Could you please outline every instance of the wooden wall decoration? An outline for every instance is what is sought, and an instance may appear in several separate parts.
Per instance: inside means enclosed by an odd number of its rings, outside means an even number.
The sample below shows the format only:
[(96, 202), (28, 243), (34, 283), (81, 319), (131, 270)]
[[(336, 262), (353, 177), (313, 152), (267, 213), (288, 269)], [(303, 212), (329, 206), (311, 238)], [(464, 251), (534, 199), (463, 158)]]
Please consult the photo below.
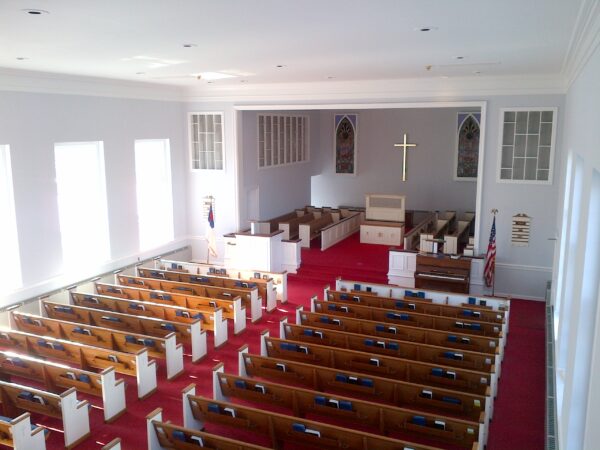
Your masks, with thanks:
[(524, 213), (520, 213), (512, 217), (512, 229), (511, 244), (514, 246), (528, 246), (530, 237), (530, 223), (531, 219), (528, 215)]

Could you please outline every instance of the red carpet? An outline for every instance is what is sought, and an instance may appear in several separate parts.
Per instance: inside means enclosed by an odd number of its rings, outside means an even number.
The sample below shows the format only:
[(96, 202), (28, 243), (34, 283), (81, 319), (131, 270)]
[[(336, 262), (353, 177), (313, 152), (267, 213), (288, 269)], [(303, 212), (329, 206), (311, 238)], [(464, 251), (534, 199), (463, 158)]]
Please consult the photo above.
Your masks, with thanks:
[[(316, 248), (302, 250), (302, 267), (297, 275), (290, 275), (288, 279), (288, 304), (280, 305), (277, 311), (265, 315), (258, 324), (248, 324), (248, 330), (235, 337), (231, 326), (229, 342), (216, 352), (209, 335), (209, 355), (199, 364), (192, 364), (188, 355), (184, 374), (174, 381), (167, 381), (163, 364), (159, 361), (159, 391), (144, 401), (137, 400), (135, 380), (127, 377), (127, 412), (112, 424), (103, 423), (102, 411), (96, 407), (90, 412), (92, 436), (75, 448), (97, 450), (117, 436), (122, 438), (123, 448), (129, 450), (147, 449), (145, 416), (157, 407), (163, 408), (163, 418), (182, 425), (181, 390), (190, 383), (196, 383), (198, 395), (212, 396), (210, 371), (216, 363), (223, 361), (227, 372), (237, 373), (237, 348), (247, 343), (253, 353), (259, 353), (259, 333), (268, 327), (277, 337), (279, 319), (286, 316), (294, 323), (294, 312), (297, 305), (308, 307), (310, 296), (317, 295), (322, 298), (324, 284), (333, 284), (336, 276), (352, 279), (376, 282), (387, 282), (388, 246), (360, 245), (357, 234), (324, 252)], [(488, 450), (535, 450), (544, 448), (544, 304), (539, 302), (512, 300), (510, 331), (488, 445)], [(63, 449), (63, 437), (61, 432), (53, 430), (47, 442), (47, 449)], [(54, 428), (63, 428), (59, 421), (34, 415), (34, 422)], [(95, 405), (102, 405), (98, 398), (79, 396), (88, 399)]]

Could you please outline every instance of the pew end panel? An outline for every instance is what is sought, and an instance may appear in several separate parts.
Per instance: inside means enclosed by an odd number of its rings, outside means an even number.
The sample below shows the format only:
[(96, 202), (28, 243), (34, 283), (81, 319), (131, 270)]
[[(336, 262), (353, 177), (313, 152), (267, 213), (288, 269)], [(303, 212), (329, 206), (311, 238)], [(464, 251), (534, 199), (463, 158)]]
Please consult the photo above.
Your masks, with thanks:
[(162, 408), (158, 408), (150, 412), (146, 417), (146, 430), (148, 446), (148, 450), (168, 450), (162, 446), (160, 442), (154, 426), (153, 422), (162, 422)]
[(220, 307), (214, 310), (213, 320), (214, 330), (213, 329), (214, 337), (214, 345), (215, 349), (220, 347), (226, 343), (228, 339), (228, 335), (227, 320), (223, 316), (223, 309)]
[(102, 396), (104, 408), (104, 421), (109, 423), (117, 419), (126, 411), (125, 386), (125, 379), (116, 379), (116, 372), (114, 368), (105, 368), (100, 374), (102, 386)]
[(90, 436), (89, 409), (87, 400), (78, 401), (75, 387), (70, 389), (60, 394), (60, 403), (63, 423), (65, 447), (69, 449), (82, 442)]
[(246, 367), (245, 357), (249, 352), (249, 347), (246, 343), (243, 346), (238, 349), (238, 375), (244, 377), (249, 377)]
[(183, 421), (183, 427), (188, 428), (199, 430), (204, 429), (204, 422), (201, 421), (195, 418), (192, 408), (190, 396), (196, 396), (195, 384), (192, 383), (182, 390)]
[(164, 339), (165, 352), (166, 356), (167, 375), (167, 379), (172, 380), (178, 377), (184, 372), (183, 353), (184, 349), (182, 344), (177, 342), (175, 333), (171, 331)]
[(224, 373), (224, 364), (222, 362), (213, 367), (212, 371), (212, 375), (213, 397), (215, 400), (222, 401), (230, 401), (229, 397), (225, 396), (221, 388), (221, 383), (218, 374), (220, 373)]
[(207, 338), (206, 331), (201, 329), (201, 321), (198, 319), (193, 322), (189, 323), (191, 340), (192, 354), (192, 362), (195, 363), (200, 362), (207, 354)]
[(3, 436), (0, 439), (0, 443), (16, 450), (46, 450), (46, 445), (45, 440), (47, 431), (42, 427), (31, 424), (31, 414), (27, 412), (9, 421), (0, 421), (0, 432)]
[(297, 324), (301, 324), (302, 322), (301, 317), (301, 313), (302, 313), (304, 309), (302, 306), (297, 306), (295, 312), (295, 323)]
[(136, 375), (138, 390), (138, 398), (143, 400), (152, 394), (157, 390), (157, 370), (156, 361), (148, 359), (148, 349), (140, 349), (135, 355), (135, 363), (137, 368)]
[(286, 339), (285, 325), (288, 323), (288, 319), (289, 318), (285, 317), (281, 319), (280, 318), (279, 327), (279, 338), (282, 339)]
[(236, 297), (233, 301), (234, 328), (234, 334), (237, 335), (241, 333), (246, 330), (247, 321), (246, 314), (246, 308), (243, 306), (241, 297)]

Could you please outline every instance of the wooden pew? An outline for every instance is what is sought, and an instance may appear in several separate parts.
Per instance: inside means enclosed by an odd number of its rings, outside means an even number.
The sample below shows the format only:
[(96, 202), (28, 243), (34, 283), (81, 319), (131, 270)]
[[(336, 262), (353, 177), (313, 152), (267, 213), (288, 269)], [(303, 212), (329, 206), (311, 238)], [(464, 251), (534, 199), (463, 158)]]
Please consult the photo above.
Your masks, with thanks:
[(125, 395), (125, 383), (123, 379), (116, 380), (114, 368), (107, 368), (99, 373), (92, 372), (37, 358), (28, 355), (6, 351), (0, 351), (0, 373), (37, 381), (43, 383), (48, 391), (54, 391), (59, 388), (68, 389), (73, 387), (81, 392), (102, 398), (105, 422), (112, 422), (123, 414), (126, 408)]
[(387, 435), (393, 430), (431, 438), (447, 444), (457, 444), (468, 449), (477, 448), (474, 444), (484, 437), (478, 423), (461, 420), (441, 415), (426, 414), (418, 411), (339, 396), (325, 396), (317, 391), (283, 385), (224, 373), (224, 363), (219, 363), (213, 370), (213, 396), (216, 400), (230, 402), (232, 397), (262, 405), (266, 404), (285, 408), (296, 417), (305, 417), (310, 414), (319, 416), (326, 420), (332, 418), (337, 421), (343, 421), (351, 426), (356, 424), (369, 426), (378, 429), (378, 434)]
[(195, 429), (204, 429), (205, 425), (211, 423), (250, 431), (269, 437), (272, 443), (273, 448), (282, 448), (279, 443), (284, 442), (302, 443), (308, 446), (323, 449), (344, 448), (360, 450), (396, 450), (400, 448), (418, 450), (434, 450), (435, 447), (426, 446), (402, 440), (398, 440), (359, 431), (294, 417), (207, 398), (195, 395), (195, 386), (192, 384), (183, 391), (183, 407), (184, 427)]
[(420, 234), (420, 241), (419, 248), (420, 252), (427, 252), (432, 253), (434, 247), (432, 241), (436, 240), (443, 239), (443, 234), (447, 232), (449, 225), (449, 220), (443, 219), (438, 219), (434, 224), (434, 228)]
[(60, 419), (63, 423), (65, 448), (72, 448), (89, 437), (90, 433), (88, 400), (81, 401), (77, 400), (76, 388), (71, 388), (60, 394), (56, 394), (42, 390), (18, 384), (0, 381), (0, 398), (2, 405), (2, 412), (3, 416), (15, 417), (22, 410)]
[(506, 322), (509, 320), (510, 300), (505, 298), (472, 295), (427, 289), (405, 287), (387, 284), (373, 283), (368, 282), (344, 279), (338, 276), (336, 279), (335, 290), (340, 291), (370, 293), (376, 295), (398, 299), (413, 295), (423, 298), (430, 299), (433, 303), (483, 308), (495, 311), (504, 311)]
[(201, 329), (201, 319), (194, 319), (189, 323), (184, 323), (164, 319), (165, 315), (163, 305), (124, 299), (99, 295), (71, 292), (71, 301), (73, 305), (88, 308), (97, 309), (103, 311), (110, 311), (119, 317), (122, 321), (111, 323), (116, 327), (121, 326), (140, 334), (165, 337), (170, 333), (174, 333), (177, 340), (191, 345), (192, 357), (192, 362), (199, 362), (207, 353), (207, 342), (206, 331)]
[(320, 217), (309, 222), (300, 224), (299, 227), (299, 237), (301, 240), (301, 247), (310, 247), (310, 241), (314, 239), (320, 235), (321, 229), (333, 223), (334, 223), (332, 213), (323, 213)]
[(293, 219), (302, 215), (306, 214), (306, 208), (300, 208), (302, 209), (297, 209), (292, 212), (281, 215), (267, 220), (257, 221), (252, 221), (255, 230), (254, 232), (258, 234), (268, 234), (277, 231), (279, 223), (282, 222)]
[[(126, 353), (135, 353), (141, 349), (147, 349), (150, 356), (166, 360), (167, 372), (167, 379), (173, 379), (183, 373), (183, 344), (177, 344), (175, 334), (171, 333), (165, 337), (155, 337), (117, 330), (89, 324), (94, 321), (86, 311), (81, 310), (74, 306), (57, 304), (50, 304), (45, 306), (45, 311), (52, 310), (55, 319), (11, 311), (11, 326), (16, 330), (62, 339)], [(108, 312), (100, 313), (100, 319), (107, 322), (118, 321), (119, 317)]]
[[(361, 305), (381, 308), (413, 311), (419, 313), (457, 318), (463, 318), (504, 325), (504, 311), (499, 311), (482, 310), (461, 306), (449, 305), (434, 303), (428, 299), (411, 296), (406, 296), (402, 299), (397, 299), (359, 292), (348, 292), (325, 289), (324, 294), (324, 300), (328, 301), (356, 303)], [(501, 331), (505, 332), (504, 327)]]
[[(146, 334), (137, 332), (133, 326), (139, 322), (135, 316), (119, 314), (95, 309), (42, 301), (42, 308), (48, 318), (60, 322), (66, 320), (70, 322), (61, 322), (60, 328), (64, 335), (77, 341), (126, 352), (136, 351), (142, 347), (147, 347), (150, 356), (166, 359), (167, 379), (173, 379), (182, 374), (184, 369), (183, 362), (183, 345), (177, 342), (177, 337), (175, 332)], [(94, 336), (100, 338), (106, 329), (110, 329), (112, 336), (112, 342), (117, 346), (100, 341), (97, 345)], [(84, 335), (83, 341), (76, 340), (82, 334)], [(79, 328), (77, 324), (87, 325)]]
[[(138, 267), (138, 276), (142, 278), (154, 278), (185, 283), (197, 284), (222, 288), (233, 289), (258, 289), (258, 297), (265, 299), (267, 311), (270, 312), (276, 307), (276, 294), (272, 287), (272, 282), (269, 290), (266, 280), (249, 281), (209, 275), (201, 275), (170, 271), (166, 270), (142, 268)], [(251, 311), (251, 320), (254, 322), (260, 318), (257, 311)]]
[(45, 440), (49, 431), (42, 427), (31, 424), (31, 420), (30, 413), (24, 413), (15, 418), (5, 417), (0, 417), (0, 444), (18, 450), (46, 450)]
[[(213, 305), (204, 306), (204, 301), (194, 297), (147, 289), (99, 283), (95, 283), (95, 287), (98, 294), (118, 298), (138, 301), (144, 304), (136, 304), (136, 312), (140, 315), (163, 318), (172, 321), (190, 323), (200, 319), (202, 328), (213, 332), (215, 349), (227, 342), (228, 336), (227, 322), (223, 315), (225, 311), (215, 300)], [(155, 303), (165, 307), (161, 309), (155, 308)], [(241, 306), (241, 301), (238, 297), (237, 304)], [(243, 320), (245, 328), (245, 314)]]
[(283, 240), (289, 240), (298, 238), (299, 234), (299, 225), (315, 220), (315, 217), (313, 213), (307, 213), (300, 216), (289, 218), (279, 222), (278, 225), (278, 229), (283, 231)]
[(463, 220), (459, 220), (457, 224), (456, 230), (450, 234), (444, 235), (444, 240), (443, 253), (455, 255), (460, 253), (465, 244), (468, 243), (469, 235), (470, 235), (471, 221)]
[(409, 341), (379, 337), (375, 338), (369, 335), (316, 327), (293, 324), (289, 324), (287, 318), (280, 319), (280, 338), (319, 344), (328, 346), (353, 349), (373, 353), (450, 366), (463, 368), (497, 374), (493, 355), (478, 352), (462, 351), (458, 352), (454, 349)]
[(125, 286), (131, 286), (182, 294), (190, 296), (196, 296), (217, 299), (232, 300), (241, 296), (243, 306), (251, 311), (252, 323), (260, 320), (262, 316), (262, 299), (259, 297), (257, 288), (228, 288), (216, 287), (194, 283), (187, 283), (158, 279), (117, 275), (118, 284)]
[(351, 332), (411, 341), (465, 350), (475, 351), (492, 355), (501, 355), (496, 340), (490, 338), (416, 327), (408, 325), (374, 321), (349, 317), (343, 317), (327, 314), (320, 314), (309, 312), (304, 312), (302, 307), (297, 307), (296, 312), (296, 323), (299, 324), (323, 328), (327, 328)]
[(444, 388), (435, 387), (342, 370), (328, 368), (315, 365), (249, 354), (247, 344), (238, 350), (239, 366), (239, 376), (269, 380), (288, 385), (299, 386), (322, 392), (336, 393), (380, 403), (388, 404), (403, 408), (413, 409), (434, 414), (448, 414), (463, 420), (479, 423), (483, 430), (483, 444), (487, 441), (488, 426), (492, 411), (487, 397), (479, 395), (465, 393)]
[(371, 353), (339, 348), (329, 347), (312, 343), (280, 339), (269, 336), (269, 332), (266, 330), (261, 333), (261, 356), (267, 356), (282, 359), (303, 362), (320, 366), (369, 374), (374, 374), (380, 377), (440, 387), (446, 387), (453, 390), (491, 397), (495, 389), (494, 379), (487, 373), (417, 361), (413, 361), (385, 355), (375, 355)]
[(52, 358), (87, 370), (91, 368), (103, 370), (111, 367), (118, 373), (136, 377), (138, 389), (138, 398), (142, 399), (148, 397), (157, 389), (155, 360), (148, 360), (148, 350), (143, 348), (133, 355), (125, 353), (65, 340), (7, 329), (0, 329), (0, 348), (10, 349), (42, 358)]
[(195, 450), (199, 448), (226, 450), (269, 450), (265, 447), (259, 446), (201, 431), (174, 425), (169, 422), (163, 422), (162, 413), (162, 408), (157, 408), (146, 416), (148, 450), (164, 450), (168, 449), (185, 450)]
[(111, 441), (102, 447), (101, 450), (121, 450), (121, 440), (120, 438), (116, 438)]
[(476, 320), (462, 319), (458, 320), (454, 318), (441, 316), (433, 316), (426, 314), (416, 313), (412, 311), (402, 312), (388, 309), (365, 306), (340, 302), (321, 301), (314, 297), (311, 300), (311, 311), (319, 313), (347, 316), (369, 320), (382, 321), (390, 323), (407, 323), (415, 326), (446, 331), (459, 331), (465, 334), (489, 337), (495, 339), (504, 344), (504, 338), (502, 333), (500, 324), (492, 324)]
[[(199, 275), (208, 275), (222, 277), (227, 277), (232, 273), (231, 277), (244, 281), (259, 283), (261, 281), (267, 285), (267, 290), (270, 290), (269, 286), (276, 291), (276, 299), (283, 303), (287, 303), (287, 272), (273, 272), (257, 271), (245, 269), (234, 268), (205, 263), (188, 262), (164, 259), (155, 261), (155, 266), (164, 270), (172, 270), (185, 271), (189, 273), (195, 273)], [(267, 304), (270, 304), (269, 295), (267, 295)], [(270, 312), (269, 307), (266, 311)]]

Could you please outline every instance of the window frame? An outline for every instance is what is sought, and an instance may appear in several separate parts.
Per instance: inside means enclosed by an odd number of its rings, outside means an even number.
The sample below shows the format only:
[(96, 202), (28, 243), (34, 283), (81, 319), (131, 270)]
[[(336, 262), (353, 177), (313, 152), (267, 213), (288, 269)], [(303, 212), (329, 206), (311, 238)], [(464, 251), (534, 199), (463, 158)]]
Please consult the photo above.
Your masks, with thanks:
[[(497, 158), (496, 183), (518, 184), (549, 185), (553, 185), (554, 169), (554, 164), (556, 141), (556, 136), (558, 117), (558, 107), (507, 107), (499, 109), (498, 147)], [(502, 162), (502, 152), (504, 132), (504, 117), (506, 112), (546, 112), (551, 110), (553, 114), (548, 173), (548, 180), (525, 180), (505, 179), (501, 178)], [(539, 159), (539, 155), (535, 159)], [(514, 162), (514, 153), (513, 160)]]
[[(190, 171), (194, 172), (215, 171), (226, 171), (226, 167), (225, 148), (226, 150), (225, 141), (225, 115), (224, 111), (195, 111), (193, 112), (188, 112), (187, 118), (188, 134), (188, 150)], [(222, 169), (195, 168), (193, 154), (194, 149), (193, 142), (193, 134), (192, 117), (195, 115), (217, 115), (221, 116), (221, 129), (222, 161)]]
[[(297, 115), (288, 113), (286, 114), (262, 114), (258, 113), (256, 117), (256, 123), (257, 167), (258, 170), (272, 169), (280, 167), (293, 166), (291, 165), (302, 164), (310, 162), (310, 115)], [(299, 139), (297, 138), (298, 143), (304, 143), (304, 149), (296, 148), (293, 153), (291, 147), (289, 150), (289, 158), (292, 159), (292, 154), (297, 159), (289, 162), (266, 165), (261, 166), (260, 163), (261, 159), (260, 134), (260, 117), (273, 117), (284, 118), (283, 130), (285, 135), (285, 118), (290, 118), (303, 119), (303, 136)], [(283, 155), (287, 162), (288, 157), (285, 146), (279, 149), (278, 155)], [(300, 161), (297, 160), (299, 153), (303, 150), (304, 159)], [(296, 135), (298, 132), (298, 126), (296, 126)], [(278, 138), (278, 144), (280, 141)], [(273, 159), (271, 156), (271, 162)]]

